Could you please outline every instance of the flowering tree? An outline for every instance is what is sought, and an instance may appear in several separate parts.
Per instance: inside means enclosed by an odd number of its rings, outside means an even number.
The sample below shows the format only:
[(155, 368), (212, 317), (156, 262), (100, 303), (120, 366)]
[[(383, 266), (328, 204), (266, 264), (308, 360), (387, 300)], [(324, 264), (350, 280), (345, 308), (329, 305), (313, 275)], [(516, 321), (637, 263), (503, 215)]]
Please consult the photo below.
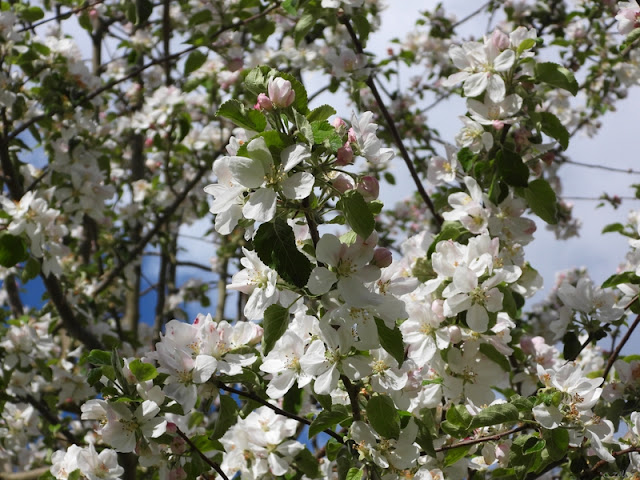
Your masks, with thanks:
[[(640, 473), (640, 359), (620, 353), (640, 321), (640, 215), (605, 229), (630, 237), (628, 259), (599, 287), (582, 269), (562, 273), (547, 300), (532, 307), (526, 302), (542, 287), (542, 278), (524, 256), (540, 219), (562, 239), (576, 233), (577, 223), (562, 196), (558, 168), (571, 160), (564, 152), (577, 132), (597, 133), (600, 118), (640, 80), (640, 6), (632, 1), (488, 1), (459, 21), (439, 7), (424, 13), (383, 59), (367, 51), (367, 41), (383, 19), (383, 6), (374, 0), (93, 1), (62, 0), (56, 4), (0, 1), (0, 251), (1, 301), (0, 479), (231, 478), (433, 479), (636, 478)], [(467, 99), (456, 138), (443, 138), (425, 116), (432, 105), (455, 95)], [(397, 181), (387, 167), (402, 162), (416, 192), (398, 206), (382, 205), (378, 191)], [(215, 255), (210, 264), (200, 262), (211, 253), (185, 255), (185, 237), (201, 226)], [(458, 37), (459, 28), (478, 15), (487, 15), (489, 28), (472, 39)], [(350, 103), (342, 119), (335, 106), (316, 102), (324, 91), (346, 93)], [(400, 78), (406, 67), (421, 68), (422, 75), (406, 82)], [(597, 343), (610, 338), (610, 352)]]

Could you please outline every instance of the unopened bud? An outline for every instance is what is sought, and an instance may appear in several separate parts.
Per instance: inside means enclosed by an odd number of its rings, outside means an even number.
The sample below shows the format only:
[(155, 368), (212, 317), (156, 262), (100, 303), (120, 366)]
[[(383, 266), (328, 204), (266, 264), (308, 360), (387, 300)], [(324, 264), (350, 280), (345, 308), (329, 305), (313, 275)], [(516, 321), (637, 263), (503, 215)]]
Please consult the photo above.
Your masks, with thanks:
[(491, 36), (491, 42), (497, 49), (502, 50), (508, 48), (510, 44), (510, 40), (508, 36), (500, 30), (495, 29)]
[(255, 106), (256, 109), (271, 111), (274, 107), (272, 102), (269, 97), (265, 94), (264, 93), (260, 93), (257, 98), (257, 102)]
[(370, 176), (366, 176), (361, 179), (360, 183), (357, 188), (357, 191), (361, 193), (365, 200), (365, 201), (369, 202), (377, 199), (379, 194), (379, 184), (378, 180), (374, 177)]
[(337, 130), (341, 130), (342, 128), (346, 127), (346, 123), (345, 122), (342, 118), (338, 117), (336, 117), (333, 121), (332, 123), (333, 127)]
[(453, 344), (458, 344), (462, 340), (462, 336), (461, 331), (459, 327), (455, 325), (449, 327), (450, 338), (450, 342)]
[(172, 422), (168, 422), (166, 426), (166, 432), (170, 434), (173, 434), (177, 432), (177, 426), (176, 424)]
[(523, 336), (520, 340), (520, 346), (523, 352), (524, 353), (528, 355), (533, 355), (535, 352), (535, 347), (531, 337), (527, 336)]
[(332, 182), (333, 186), (341, 193), (345, 193), (345, 192), (353, 189), (354, 185), (349, 177), (345, 176), (347, 175), (339, 174)]
[(356, 135), (354, 130), (352, 129), (354, 128), (350, 128), (348, 131), (348, 141), (351, 143), (357, 143)]
[(381, 268), (388, 267), (392, 262), (392, 253), (389, 249), (382, 247), (377, 247), (374, 251), (373, 260), (373, 264)]
[(353, 151), (349, 142), (346, 142), (343, 147), (339, 148), (337, 152), (337, 159), (336, 164), (340, 166), (344, 166), (352, 163), (354, 155), (353, 156)]
[(294, 102), (295, 98), (295, 93), (290, 82), (280, 77), (270, 78), (268, 85), (268, 94), (272, 103), (275, 108), (286, 108)]

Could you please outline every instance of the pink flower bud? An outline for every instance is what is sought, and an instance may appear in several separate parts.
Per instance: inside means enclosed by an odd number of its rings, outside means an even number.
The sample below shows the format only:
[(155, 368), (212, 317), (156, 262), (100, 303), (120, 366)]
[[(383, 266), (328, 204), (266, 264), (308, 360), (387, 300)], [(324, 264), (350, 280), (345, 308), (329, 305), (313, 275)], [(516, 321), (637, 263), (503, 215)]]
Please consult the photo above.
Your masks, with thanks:
[(272, 103), (275, 108), (286, 108), (294, 102), (295, 98), (295, 91), (293, 90), (290, 82), (280, 77), (270, 78), (268, 85), (268, 94)]
[(534, 355), (535, 353), (535, 347), (531, 337), (527, 336), (523, 336), (520, 341), (520, 346), (523, 352), (524, 353), (528, 355)]
[(147, 137), (145, 140), (144, 144), (145, 148), (150, 148), (153, 144), (153, 138), (151, 137)]
[(496, 48), (500, 50), (503, 50), (509, 47), (510, 43), (510, 40), (508, 36), (500, 30), (495, 29), (491, 36), (491, 41)]
[(349, 142), (346, 142), (343, 147), (339, 148), (337, 154), (337, 159), (336, 164), (340, 166), (344, 166), (352, 163), (354, 155), (353, 156), (353, 151)]
[(337, 130), (339, 130), (344, 127), (346, 127), (346, 123), (345, 122), (342, 118), (338, 117), (336, 117), (333, 121), (332, 123), (333, 127)]
[(166, 428), (166, 432), (170, 434), (176, 433), (177, 431), (177, 426), (176, 424), (172, 422), (168, 422)]
[(345, 175), (341, 174), (334, 179), (332, 183), (334, 187), (341, 193), (345, 193), (345, 192), (354, 188), (354, 185), (349, 177)]
[(453, 325), (449, 327), (450, 338), (450, 342), (453, 344), (457, 344), (462, 340), (462, 336), (461, 331), (459, 327), (455, 325)]
[(382, 247), (377, 247), (374, 251), (373, 260), (373, 264), (381, 268), (388, 267), (392, 262), (392, 253), (389, 249)]
[(366, 176), (361, 179), (361, 181), (356, 190), (361, 193), (365, 200), (365, 201), (369, 202), (377, 199), (379, 194), (379, 184), (378, 180), (374, 177), (370, 176)]
[(356, 135), (354, 130), (352, 129), (354, 128), (350, 128), (348, 131), (348, 141), (351, 143), (357, 143)]
[(496, 130), (502, 130), (504, 127), (504, 122), (500, 120), (493, 120), (492, 125)]
[(255, 108), (257, 109), (270, 111), (273, 110), (274, 106), (272, 102), (269, 97), (265, 94), (264, 93), (260, 93), (257, 98), (257, 102)]
[(180, 437), (174, 437), (171, 444), (171, 449), (174, 454), (179, 455), (185, 452), (186, 450), (186, 442)]
[(187, 476), (187, 474), (185, 470), (181, 467), (176, 467), (169, 472), (168, 479), (171, 480), (186, 480)]

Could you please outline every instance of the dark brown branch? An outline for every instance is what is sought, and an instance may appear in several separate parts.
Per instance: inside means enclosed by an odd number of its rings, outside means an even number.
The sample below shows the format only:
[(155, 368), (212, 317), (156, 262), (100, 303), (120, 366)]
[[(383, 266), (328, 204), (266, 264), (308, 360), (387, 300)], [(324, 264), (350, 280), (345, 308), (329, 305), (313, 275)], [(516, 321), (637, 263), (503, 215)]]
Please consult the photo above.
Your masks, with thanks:
[(441, 447), (435, 449), (436, 452), (440, 452), (461, 447), (470, 446), (490, 441), (496, 441), (504, 437), (524, 430), (529, 427), (522, 425), (511, 430), (503, 432), (488, 436), (485, 436), (474, 439), (462, 441), (454, 444), (449, 445), (445, 445)]
[(95, 294), (98, 294), (106, 289), (110, 285), (113, 280), (121, 274), (129, 262), (136, 258), (141, 253), (152, 238), (158, 233), (165, 223), (169, 221), (172, 215), (173, 215), (190, 192), (198, 183), (209, 168), (203, 166), (198, 171), (195, 177), (184, 189), (171, 205), (164, 210), (162, 214), (156, 221), (153, 226), (140, 240), (128, 254), (127, 257), (120, 261), (104, 278), (95, 290)]
[(613, 352), (609, 358), (603, 374), (604, 381), (606, 382), (609, 373), (624, 346), (630, 338), (633, 332), (637, 327), (640, 322), (640, 315), (638, 315), (623, 337), (618, 345)]
[(349, 396), (353, 417), (355, 421), (361, 420), (361, 414), (358, 396), (358, 389), (351, 382), (349, 378), (345, 375), (341, 375), (341, 379)]
[[(286, 411), (270, 403), (253, 392), (240, 390), (229, 386), (220, 381), (214, 381), (215, 385), (221, 390), (236, 394), (254, 401), (268, 408), (281, 415), (307, 425), (311, 425), (312, 421), (294, 414)], [(327, 429), (322, 431), (335, 439), (340, 443), (344, 443), (342, 436), (330, 429)]]
[[(390, 113), (384, 104), (376, 85), (373, 74), (365, 81), (370, 89), (386, 122), (388, 128), (394, 140), (408, 169), (420, 195), (432, 214), (438, 226), (442, 226), (443, 220), (436, 210), (434, 204), (426, 191), (403, 142), (400, 134)], [(349, 20), (346, 18), (344, 23), (351, 37), (356, 49), (357, 53), (361, 54), (364, 52), (362, 45)]]
[(199, 457), (212, 468), (225, 480), (229, 480), (229, 479), (222, 470), (220, 466), (215, 462), (207, 457), (204, 453), (200, 451), (197, 447), (189, 438), (186, 434), (179, 429), (177, 429), (178, 435), (188, 444), (192, 451), (198, 454)]
[(12, 315), (17, 318), (23, 315), (24, 311), (21, 299), (19, 293), (19, 291), (15, 276), (16, 275), (10, 274), (4, 280), (4, 284), (7, 294), (8, 301), (11, 309)]
[[(616, 457), (627, 454), (636, 452), (640, 452), (640, 447), (630, 447), (619, 451), (611, 452), (612, 456)], [(605, 460), (600, 460), (594, 465), (590, 471), (591, 477), (595, 475), (598, 470), (609, 463)]]

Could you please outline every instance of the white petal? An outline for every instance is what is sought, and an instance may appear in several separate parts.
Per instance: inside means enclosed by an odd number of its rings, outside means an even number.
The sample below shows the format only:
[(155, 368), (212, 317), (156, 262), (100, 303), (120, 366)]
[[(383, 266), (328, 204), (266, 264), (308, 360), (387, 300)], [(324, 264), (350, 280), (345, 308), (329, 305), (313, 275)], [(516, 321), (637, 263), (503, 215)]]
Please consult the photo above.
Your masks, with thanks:
[(269, 150), (263, 137), (258, 137), (253, 140), (247, 145), (247, 150), (251, 158), (260, 162), (265, 172), (271, 169), (273, 163), (273, 159), (271, 154)]
[(248, 188), (259, 188), (264, 182), (265, 178), (265, 169), (260, 161), (245, 157), (233, 156), (235, 157), (230, 157), (229, 166), (233, 180), (237, 183)]
[(514, 51), (510, 49), (508, 49), (499, 54), (495, 59), (493, 63), (494, 69), (499, 72), (505, 72), (509, 70), (513, 65), (515, 61), (515, 57), (516, 55)]
[(208, 381), (212, 374), (216, 371), (217, 365), (217, 359), (211, 356), (207, 355), (198, 355), (196, 358), (193, 373), (193, 382), (199, 384)]
[(315, 178), (311, 173), (305, 172), (297, 172), (286, 179), (281, 183), (283, 195), (290, 199), (303, 199), (309, 196), (313, 188), (315, 182)]
[(466, 80), (464, 84), (464, 92), (465, 96), (470, 97), (475, 97), (481, 95), (487, 87), (488, 81), (489, 83), (488, 76), (489, 74), (485, 72), (481, 72), (470, 75)]
[(282, 167), (285, 173), (287, 172), (300, 163), (311, 158), (311, 153), (307, 146), (301, 144), (297, 144), (288, 147), (283, 150), (281, 155)]
[(466, 321), (469, 326), (474, 332), (482, 333), (486, 331), (488, 327), (489, 319), (486, 309), (482, 306), (477, 304), (473, 304), (467, 312)]
[(322, 295), (328, 292), (337, 280), (336, 274), (323, 267), (315, 267), (310, 276), (307, 286), (310, 292), (314, 295)]
[(316, 257), (318, 261), (331, 266), (336, 267), (339, 262), (342, 245), (339, 239), (335, 235), (329, 234), (325, 234), (320, 239), (316, 247)]
[(541, 404), (534, 407), (532, 411), (535, 419), (546, 429), (553, 429), (558, 427), (562, 421), (564, 415), (559, 411), (557, 407), (551, 406), (546, 406), (545, 404)]
[(276, 211), (276, 202), (277, 196), (274, 190), (270, 188), (260, 188), (252, 194), (242, 210), (243, 214), (246, 218), (264, 222), (268, 222), (274, 218)]

